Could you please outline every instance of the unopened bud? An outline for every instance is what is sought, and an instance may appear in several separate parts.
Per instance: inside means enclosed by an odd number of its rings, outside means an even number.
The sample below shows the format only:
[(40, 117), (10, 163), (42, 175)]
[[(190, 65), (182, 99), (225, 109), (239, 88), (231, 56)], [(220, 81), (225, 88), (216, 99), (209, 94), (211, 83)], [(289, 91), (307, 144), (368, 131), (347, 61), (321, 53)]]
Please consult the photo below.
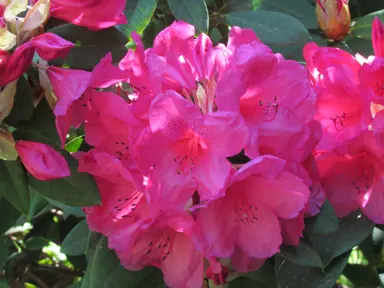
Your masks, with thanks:
[(317, 0), (316, 9), (317, 20), (320, 27), (328, 38), (337, 41), (341, 40), (348, 34), (350, 27), (351, 22), (351, 18), (348, 5), (348, 0)]
[(384, 57), (384, 26), (380, 19), (376, 17), (373, 22), (372, 27), (372, 43), (375, 56), (380, 57)]

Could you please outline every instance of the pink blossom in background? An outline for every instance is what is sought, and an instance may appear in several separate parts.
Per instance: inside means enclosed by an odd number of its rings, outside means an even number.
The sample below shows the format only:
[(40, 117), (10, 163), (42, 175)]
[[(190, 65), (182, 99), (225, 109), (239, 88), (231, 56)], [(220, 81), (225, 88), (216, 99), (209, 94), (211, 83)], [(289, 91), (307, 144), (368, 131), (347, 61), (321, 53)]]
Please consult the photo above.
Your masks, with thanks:
[(21, 141), (21, 140), (16, 143), (15, 147), (23, 164), (30, 174), (34, 177), (39, 180), (51, 180), (70, 176), (70, 171), (67, 163), (64, 157), (58, 152), (49, 146), (49, 145), (37, 142), (27, 141)]
[(99, 30), (122, 24), (127, 24), (127, 20), (123, 12), (125, 8), (126, 0), (87, 0), (83, 1), (71, 0), (52, 0), (50, 10), (51, 17), (63, 20), (81, 26), (87, 27), (92, 30)]

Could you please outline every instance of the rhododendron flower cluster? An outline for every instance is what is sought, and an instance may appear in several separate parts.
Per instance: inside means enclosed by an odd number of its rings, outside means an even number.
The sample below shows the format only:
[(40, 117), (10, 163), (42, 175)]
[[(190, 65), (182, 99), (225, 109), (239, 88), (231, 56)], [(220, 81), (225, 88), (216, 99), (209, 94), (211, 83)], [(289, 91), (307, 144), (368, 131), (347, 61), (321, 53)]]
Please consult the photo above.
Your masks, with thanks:
[[(137, 48), (129, 51), (117, 66), (112, 65), (112, 57), (109, 52), (91, 72), (51, 66), (45, 61), (37, 65), (45, 87), (54, 97), (50, 99), (56, 119), (56, 125), (63, 147), (69, 130), (83, 125), (87, 144), (91, 146), (90, 151), (74, 153), (79, 162), (79, 171), (93, 175), (99, 189), (102, 204), (84, 208), (89, 228), (107, 236), (109, 247), (115, 250), (124, 267), (129, 270), (139, 270), (147, 266), (156, 266), (162, 270), (166, 284), (171, 287), (201, 287), (204, 275), (218, 284), (224, 283), (229, 271), (247, 272), (258, 268), (270, 257), (279, 252), (281, 245), (298, 245), (304, 229), (304, 218), (316, 215), (327, 197), (339, 217), (343, 217), (360, 208), (369, 219), (378, 224), (384, 224), (383, 203), (384, 132), (383, 95), (384, 79), (382, 23), (376, 18), (373, 31), (375, 55), (366, 59), (360, 55), (354, 56), (336, 48), (320, 47), (311, 42), (304, 49), (306, 67), (295, 61), (287, 60), (260, 41), (252, 30), (232, 26), (227, 45), (219, 44), (215, 46), (207, 35), (202, 34), (196, 38), (194, 26), (178, 20), (159, 33), (151, 48), (145, 49), (138, 34), (132, 33)], [(68, 176), (70, 172), (62, 156), (39, 143), (20, 141), (15, 145), (27, 170), (38, 179), (47, 180)], [(29, 45), (46, 61), (65, 55), (73, 44), (48, 33), (32, 38)], [(53, 1), (53, 13), (75, 9), (68, 1)], [(120, 23), (118, 12), (113, 21), (89, 26), (94, 29), (105, 28), (104, 23)], [(88, 6), (82, 2), (84, 9), (98, 19)], [(87, 22), (74, 20), (75, 24), (88, 26)], [(69, 12), (65, 16), (75, 18), (75, 13)]]

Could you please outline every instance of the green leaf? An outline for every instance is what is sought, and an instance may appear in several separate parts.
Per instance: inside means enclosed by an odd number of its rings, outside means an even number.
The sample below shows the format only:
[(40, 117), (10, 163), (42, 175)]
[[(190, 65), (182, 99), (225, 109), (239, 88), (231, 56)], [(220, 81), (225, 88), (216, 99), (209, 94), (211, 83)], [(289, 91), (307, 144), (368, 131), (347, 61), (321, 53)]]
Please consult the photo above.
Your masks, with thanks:
[(58, 201), (53, 200), (48, 197), (45, 197), (46, 201), (60, 209), (65, 213), (78, 217), (84, 218), (85, 216), (85, 214), (81, 208), (82, 207), (78, 207), (66, 205)]
[(129, 20), (128, 25), (121, 25), (116, 27), (121, 31), (128, 37), (130, 37), (132, 32), (135, 31), (139, 34), (141, 34), (149, 24), (157, 5), (157, 0), (134, 0), (130, 1), (127, 1), (126, 5), (125, 14)]
[(374, 54), (372, 45), (371, 41), (359, 38), (352, 38), (353, 37), (346, 39), (345, 45), (346, 44), (354, 53), (358, 53), (366, 57), (367, 57)]
[(59, 66), (69, 62), (70, 68), (75, 69), (92, 70), (97, 63), (110, 51), (112, 54), (113, 61), (118, 61), (125, 56), (127, 49), (124, 47), (128, 40), (126, 36), (114, 27), (98, 31), (92, 31), (84, 27), (77, 26), (70, 23), (58, 26), (56, 26), (48, 31), (56, 34), (65, 39), (74, 43), (80, 43), (80, 46), (77, 46), (71, 49), (69, 55), (64, 59), (59, 59), (52, 61), (53, 64)]
[(359, 287), (380, 287), (381, 283), (379, 276), (375, 267), (369, 266), (356, 265), (352, 264), (348, 264), (342, 273), (354, 284)]
[(322, 271), (320, 268), (302, 266), (289, 261), (283, 258), (279, 255), (275, 257), (275, 272), (277, 284), (277, 288), (329, 288), (333, 286), (346, 265), (350, 254), (350, 251), (341, 255), (332, 261), (327, 268)]
[(36, 250), (40, 250), (47, 245), (48, 245), (49, 241), (49, 240), (39, 236), (35, 237), (28, 238), (25, 242), (25, 245), (27, 249), (34, 251)]
[(305, 234), (312, 235), (321, 235), (331, 233), (339, 229), (339, 221), (334, 210), (328, 200), (323, 205), (319, 214), (314, 217), (310, 218), (306, 223)]
[(309, 267), (322, 267), (322, 262), (320, 257), (316, 250), (312, 246), (312, 245), (302, 238), (298, 246), (282, 246), (280, 250), (281, 250), (281, 256), (290, 261), (294, 263)]
[(293, 1), (279, 0), (263, 0), (259, 8), (263, 10), (274, 11), (284, 13), (290, 15), (294, 17), (304, 24), (307, 29), (313, 29), (318, 28), (317, 19), (315, 11), (315, 7), (310, 4), (307, 0), (297, 0)]
[(33, 114), (34, 110), (33, 99), (33, 95), (32, 90), (28, 82), (24, 77), (20, 77), (17, 83), (17, 88), (16, 92), (14, 105), (12, 110), (5, 120), (5, 122), (14, 127), (19, 121), (26, 121), (30, 120)]
[(2, 194), (14, 207), (18, 209), (21, 213), (28, 214), (29, 210), (30, 199), (27, 180), (24, 170), (20, 162), (18, 160), (14, 161), (0, 161), (0, 173), (1, 177), (0, 182), (0, 189)]
[(196, 30), (196, 34), (204, 33), (208, 34), (209, 20), (208, 10), (206, 4), (204, 0), (168, 0), (169, 7), (176, 19), (184, 21), (195, 26)]
[(2, 235), (10, 228), (14, 225), (19, 218), (20, 216), (20, 212), (3, 197), (0, 197), (0, 235)]
[(4, 236), (0, 236), (0, 271), (2, 271), (5, 264), (7, 260), (9, 253), (9, 246), (11, 242), (9, 238)]
[(61, 246), (61, 252), (68, 255), (75, 256), (85, 254), (85, 252), (87, 248), (89, 235), (89, 231), (88, 226), (85, 220), (83, 220), (76, 225), (65, 238)]
[(273, 288), (276, 287), (276, 286), (274, 274), (274, 270), (273, 266), (270, 261), (266, 261), (260, 268), (254, 271), (248, 273), (243, 276), (251, 279), (256, 282), (265, 286), (261, 286), (263, 287)]
[(71, 140), (67, 143), (66, 143), (65, 147), (66, 151), (73, 153), (78, 151), (83, 142), (84, 141), (83, 136), (79, 136)]
[(31, 218), (35, 216), (40, 212), (46, 207), (47, 207), (48, 203), (42, 195), (37, 192), (31, 187), (29, 187), (30, 197), (30, 204), (29, 217)]
[(325, 267), (336, 257), (342, 254), (363, 242), (372, 232), (375, 225), (361, 214), (356, 212), (340, 220), (340, 227), (337, 231), (324, 235), (313, 235), (309, 237), (309, 239), (313, 246), (317, 251), (322, 259), (323, 267)]
[(381, 21), (384, 21), (384, 10), (380, 10), (364, 16), (358, 20), (355, 24), (351, 29), (351, 31), (352, 35), (358, 37), (358, 38), (362, 38), (366, 40), (371, 40), (372, 38), (372, 24), (375, 17), (379, 17)]
[(309, 33), (305, 27), (301, 22), (289, 15), (276, 12), (265, 11), (257, 10), (258, 11), (235, 12), (224, 15), (224, 18), (229, 26), (239, 26), (243, 28), (250, 28), (254, 30), (259, 38), (267, 45), (289, 45), (308, 42), (310, 39)]
[(257, 9), (260, 5), (261, 0), (256, 1), (254, 0), (223, 0), (223, 5), (219, 12), (226, 13), (234, 12), (239, 11), (246, 11), (253, 10)]
[(228, 288), (268, 288), (268, 286), (264, 286), (266, 285), (254, 281), (248, 278), (244, 277), (239, 277), (228, 283)]
[(163, 287), (163, 283), (160, 270), (152, 267), (148, 267), (140, 271), (134, 272), (125, 270), (121, 265), (119, 260), (113, 251), (108, 248), (107, 237), (101, 237), (98, 242), (92, 254), (86, 274), (83, 280), (82, 287), (86, 288), (90, 287), (95, 288), (108, 288), (112, 287), (117, 288), (150, 288)]
[(162, 21), (158, 19), (152, 19), (150, 23), (145, 30), (144, 30), (142, 39), (144, 47), (147, 48), (149, 48), (153, 46), (153, 43), (155, 38), (159, 33), (162, 30), (166, 27), (163, 21)]
[(69, 177), (46, 181), (39, 181), (29, 174), (28, 180), (31, 187), (44, 196), (70, 206), (92, 206), (100, 203), (100, 196), (95, 182), (89, 174), (85, 173), (81, 173), (77, 171), (78, 164), (76, 159), (73, 158), (70, 154), (65, 151), (61, 151), (67, 162), (71, 172)]

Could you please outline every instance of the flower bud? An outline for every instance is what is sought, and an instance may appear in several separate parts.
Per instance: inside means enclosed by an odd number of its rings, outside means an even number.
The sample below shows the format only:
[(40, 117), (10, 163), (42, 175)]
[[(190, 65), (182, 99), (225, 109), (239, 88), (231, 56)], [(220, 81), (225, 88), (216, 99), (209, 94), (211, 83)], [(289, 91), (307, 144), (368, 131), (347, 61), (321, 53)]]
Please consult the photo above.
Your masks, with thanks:
[(348, 0), (317, 0), (316, 9), (317, 20), (320, 27), (328, 38), (337, 41), (342, 40), (348, 33), (350, 28), (351, 18), (348, 5)]
[(375, 18), (372, 25), (372, 43), (375, 56), (380, 57), (384, 57), (384, 26), (380, 19), (376, 16)]

